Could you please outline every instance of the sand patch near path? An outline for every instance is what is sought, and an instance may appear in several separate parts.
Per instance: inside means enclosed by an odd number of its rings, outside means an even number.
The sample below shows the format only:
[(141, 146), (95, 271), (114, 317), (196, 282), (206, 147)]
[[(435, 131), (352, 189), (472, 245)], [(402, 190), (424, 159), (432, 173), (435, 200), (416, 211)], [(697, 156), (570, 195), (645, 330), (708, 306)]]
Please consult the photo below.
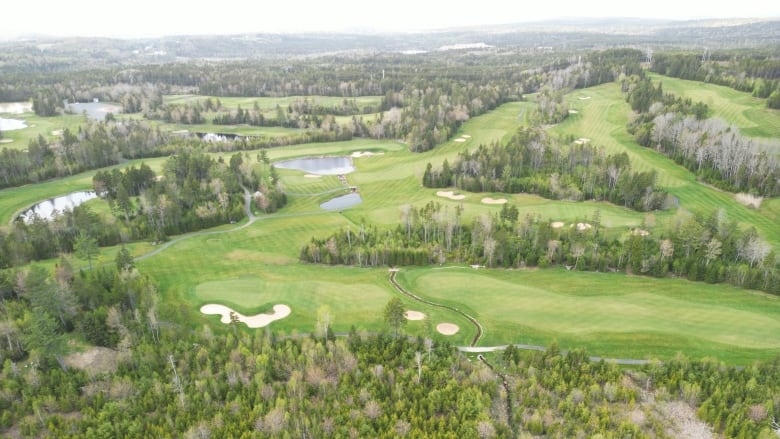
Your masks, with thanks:
[(462, 138), (458, 138), (453, 140), (458, 143), (462, 143), (466, 141), (466, 139)]
[(482, 198), (481, 202), (484, 204), (503, 204), (507, 203), (507, 199), (503, 198), (498, 199), (494, 199), (489, 197), (484, 197), (486, 198)]
[(307, 178), (319, 178), (323, 177), (321, 175), (311, 174), (305, 174), (304, 177)]
[(282, 304), (278, 304), (273, 306), (274, 313), (270, 314), (263, 313), (250, 316), (246, 316), (235, 311), (231, 308), (220, 304), (208, 304), (201, 306), (200, 311), (204, 314), (212, 315), (217, 314), (222, 315), (220, 322), (227, 324), (231, 323), (231, 313), (233, 313), (239, 321), (244, 323), (250, 328), (259, 328), (264, 327), (272, 322), (289, 316), (291, 310), (289, 306)]
[(456, 334), (459, 330), (458, 326), (452, 323), (439, 323), (436, 328), (438, 332), (442, 334), (447, 336)]
[(424, 313), (416, 311), (410, 310), (408, 310), (404, 312), (404, 317), (408, 320), (416, 321), (417, 320), (423, 320), (426, 316)]
[(551, 227), (555, 229), (558, 229), (563, 227), (564, 226), (564, 222), (560, 221), (556, 221), (551, 223)]
[(437, 196), (442, 197), (448, 198), (452, 200), (462, 200), (466, 198), (466, 196), (461, 194), (457, 195), (455, 195), (453, 191), (438, 191), (436, 194)]

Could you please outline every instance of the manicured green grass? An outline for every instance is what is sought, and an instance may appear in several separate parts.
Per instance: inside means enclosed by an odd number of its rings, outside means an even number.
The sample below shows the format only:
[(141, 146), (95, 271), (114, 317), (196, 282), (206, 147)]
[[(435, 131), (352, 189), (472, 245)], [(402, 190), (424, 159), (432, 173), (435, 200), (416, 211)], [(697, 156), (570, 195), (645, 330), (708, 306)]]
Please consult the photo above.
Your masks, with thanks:
[[(732, 193), (725, 192), (699, 182), (691, 172), (668, 158), (651, 149), (639, 146), (626, 129), (631, 112), (617, 84), (605, 84), (600, 86), (574, 92), (569, 97), (570, 106), (578, 111), (556, 127), (552, 128), (553, 133), (589, 138), (593, 144), (602, 147), (609, 153), (626, 152), (629, 156), (634, 171), (656, 171), (658, 175), (658, 184), (679, 199), (680, 208), (707, 216), (721, 208), (726, 210), (728, 218), (736, 220), (744, 227), (755, 226), (762, 236), (780, 250), (780, 228), (777, 223), (761, 211), (748, 208), (736, 202)], [(581, 100), (582, 96), (590, 99)]]
[(712, 111), (711, 116), (720, 118), (738, 127), (743, 134), (750, 136), (776, 139), (780, 137), (780, 111), (767, 108), (765, 99), (756, 98), (748, 93), (738, 91), (725, 86), (679, 79), (656, 74), (649, 74), (654, 81), (662, 82), (664, 91), (707, 104)]
[[(33, 113), (25, 113), (21, 114), (3, 115), (6, 118), (26, 120), (27, 128), (3, 132), (3, 138), (4, 142), (0, 144), (0, 149), (5, 148), (26, 150), (30, 141), (42, 136), (48, 141), (53, 141), (59, 137), (58, 131), (66, 128), (70, 129), (74, 133), (78, 131), (78, 126), (84, 124), (84, 116), (80, 115), (66, 115), (51, 117), (41, 117), (37, 116)], [(12, 140), (12, 142), (7, 142), (7, 140)]]
[[(190, 234), (161, 252), (137, 263), (141, 272), (150, 276), (159, 285), (162, 316), (195, 327), (206, 324), (218, 331), (230, 330), (215, 317), (202, 315), (198, 310), (204, 303), (221, 303), (245, 314), (267, 311), (276, 303), (288, 304), (293, 310), (289, 317), (270, 324), (274, 332), (313, 332), (319, 306), (328, 305), (335, 315), (334, 331), (347, 331), (353, 326), (370, 331), (383, 330), (382, 309), (390, 298), (400, 296), (408, 308), (426, 313), (429, 319), (407, 324), (406, 333), (446, 339), (433, 329), (440, 322), (453, 322), (462, 329), (448, 341), (467, 346), (475, 332), (471, 323), (451, 311), (420, 304), (400, 295), (389, 283), (387, 270), (310, 265), (298, 262), (299, 249), (313, 237), (323, 238), (341, 228), (372, 224), (391, 228), (399, 223), (401, 208), (407, 204), (419, 206), (434, 200), (450, 211), (462, 204), (465, 220), (499, 211), (502, 206), (481, 204), (482, 197), (506, 198), (524, 214), (537, 214), (552, 221), (573, 222), (591, 217), (597, 208), (609, 233), (622, 233), (642, 222), (646, 215), (606, 203), (553, 201), (526, 194), (467, 194), (462, 202), (436, 196), (437, 190), (421, 187), (421, 177), (428, 161), (438, 168), (446, 157), (452, 163), (460, 152), (496, 141), (506, 141), (524, 121), (523, 114), (535, 106), (532, 102), (508, 103), (491, 112), (465, 122), (453, 139), (469, 134), (465, 142), (450, 141), (426, 153), (412, 154), (402, 142), (359, 139), (346, 142), (300, 145), (266, 150), (271, 161), (311, 156), (348, 155), (357, 150), (383, 154), (353, 159), (357, 171), (346, 176), (349, 185), (357, 185), (364, 202), (341, 212), (323, 212), (318, 204), (347, 190), (336, 177), (307, 178), (302, 171), (277, 170), (289, 197), (289, 205), (273, 215), (263, 215), (251, 226), (228, 225), (200, 234)], [(403, 268), (398, 279), (410, 292), (459, 308), (480, 320), (486, 332), (480, 345), (515, 343), (548, 344), (557, 340), (562, 348), (586, 347), (593, 355), (635, 358), (670, 358), (680, 351), (692, 357), (714, 356), (736, 364), (766, 358), (780, 353), (780, 298), (737, 289), (676, 280), (554, 270), (527, 271), (485, 270), (446, 266), (442, 268)], [(691, 173), (652, 150), (639, 147), (625, 130), (630, 111), (616, 85), (609, 84), (573, 93), (569, 102), (580, 112), (552, 129), (553, 134), (587, 137), (610, 152), (627, 151), (636, 170), (658, 170), (660, 183), (679, 198), (683, 210), (707, 214), (722, 207), (743, 225), (753, 225), (776, 246), (780, 245), (780, 205), (777, 200), (767, 200), (759, 211), (736, 204), (732, 195), (700, 184)], [(61, 180), (0, 191), (0, 220), (9, 221), (13, 213), (44, 198), (90, 187), (93, 171)], [(117, 247), (102, 250), (98, 263), (112, 263)], [(155, 249), (151, 244), (137, 243), (130, 247), (134, 256)], [(669, 222), (676, 212), (653, 212), (659, 223)], [(144, 161), (159, 170), (165, 158)], [(211, 156), (228, 159), (233, 153), (218, 153)], [(260, 151), (246, 152), (253, 161)], [(76, 267), (85, 267), (87, 262), (75, 261)]]
[(531, 271), (501, 270), (474, 270), (469, 268), (450, 267), (443, 269), (402, 269), (397, 278), (409, 290), (427, 298), (459, 307), (479, 320), (485, 329), (482, 345), (520, 343), (547, 345), (555, 339), (563, 350), (584, 347), (593, 355), (626, 358), (670, 358), (680, 351), (695, 357), (713, 356), (729, 362), (742, 362), (755, 358), (770, 358), (780, 354), (780, 298), (761, 293), (740, 290), (724, 285), (709, 285), (673, 279), (650, 279), (619, 274), (574, 273), (559, 269)]
[(278, 137), (291, 136), (297, 135), (305, 132), (305, 130), (293, 128), (271, 127), (258, 127), (246, 125), (217, 125), (209, 123), (201, 124), (180, 124), (158, 123), (165, 130), (173, 132), (186, 130), (192, 133), (209, 133), (232, 134), (247, 136)]

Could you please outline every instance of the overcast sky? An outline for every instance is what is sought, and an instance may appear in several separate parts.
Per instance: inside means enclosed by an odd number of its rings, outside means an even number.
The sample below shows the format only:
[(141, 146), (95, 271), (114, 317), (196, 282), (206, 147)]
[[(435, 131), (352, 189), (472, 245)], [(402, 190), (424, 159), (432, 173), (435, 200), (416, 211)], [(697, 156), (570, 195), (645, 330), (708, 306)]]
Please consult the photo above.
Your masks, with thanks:
[(92, 0), (4, 0), (0, 10), (0, 38), (39, 34), (63, 36), (98, 36), (129, 37), (192, 34), (225, 34), (259, 32), (340, 31), (366, 30), (397, 31), (436, 29), (457, 26), (512, 23), (562, 17), (638, 17), (680, 19), (709, 18), (780, 17), (780, 1), (770, 0), (712, 1), (703, 6), (696, 2), (673, 0), (633, 1), (619, 0), (479, 0), (475, 1), (377, 0), (258, 0), (252, 1), (230, 0), (142, 0), (120, 1)]

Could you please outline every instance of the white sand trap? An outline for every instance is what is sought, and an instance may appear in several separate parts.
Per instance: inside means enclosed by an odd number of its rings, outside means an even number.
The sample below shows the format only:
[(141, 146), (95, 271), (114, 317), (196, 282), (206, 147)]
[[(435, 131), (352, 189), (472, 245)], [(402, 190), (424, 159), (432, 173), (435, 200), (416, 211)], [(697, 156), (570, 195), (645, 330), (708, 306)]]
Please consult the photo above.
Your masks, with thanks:
[(740, 203), (748, 207), (752, 207), (758, 209), (759, 209), (763, 200), (763, 197), (753, 195), (745, 193), (736, 193), (735, 196), (735, 200)]
[(204, 314), (212, 315), (217, 314), (221, 315), (221, 322), (227, 324), (231, 323), (231, 313), (234, 313), (239, 321), (244, 323), (250, 328), (259, 328), (264, 327), (274, 321), (287, 317), (291, 312), (290, 306), (279, 304), (273, 306), (274, 313), (270, 314), (266, 314), (262, 313), (251, 316), (246, 316), (236, 312), (232, 308), (219, 304), (205, 304), (199, 310)]
[(59, 130), (55, 130), (51, 131), (51, 135), (57, 136), (61, 136), (63, 134), (63, 130), (61, 129)]
[(567, 111), (569, 112), (567, 113), (572, 114), (578, 114), (578, 111), (576, 110), (571, 109)]
[(455, 334), (459, 331), (459, 327), (456, 325), (452, 323), (439, 323), (436, 328), (438, 332), (444, 335), (450, 336)]
[(575, 139), (574, 143), (579, 145), (583, 145), (589, 143), (591, 139), (587, 138), (580, 138), (576, 140)]
[(411, 310), (407, 310), (406, 312), (405, 310), (404, 317), (408, 320), (416, 321), (418, 320), (422, 320), (426, 317), (424, 313), (416, 311)]
[(307, 174), (303, 176), (306, 178), (319, 178), (323, 177), (321, 175), (311, 174)]
[(356, 151), (351, 154), (351, 157), (355, 158), (366, 157), (368, 157), (378, 155), (384, 155), (384, 153), (375, 153), (368, 151), (364, 152), (358, 151)]
[(13, 141), (13, 139), (0, 139), (0, 144), (12, 143)]
[(436, 194), (437, 196), (442, 197), (448, 198), (454, 200), (461, 200), (466, 198), (465, 195), (459, 194), (460, 195), (455, 195), (453, 191), (438, 191)]
[(189, 133), (189, 130), (185, 129), (181, 129), (183, 130), (176, 130), (172, 131), (172, 134), (177, 135), (185, 134)]
[(577, 99), (582, 100), (588, 100), (592, 98), (589, 96), (582, 96), (584, 97), (580, 97)]
[(489, 197), (485, 197), (480, 201), (484, 204), (504, 204), (508, 202), (505, 198), (495, 199)]
[(455, 141), (453, 142), (462, 143), (466, 141), (466, 139), (462, 138), (458, 138), (453, 140)]
[(637, 228), (632, 231), (633, 234), (639, 236), (647, 236), (649, 235), (649, 231), (643, 229), (639, 229)]
[(471, 135), (465, 134), (464, 134), (460, 137), (467, 139), (471, 138)]
[(558, 229), (563, 227), (564, 226), (564, 222), (558, 221), (556, 221), (551, 223), (551, 227), (555, 229)]
[(592, 227), (592, 225), (587, 223), (577, 223), (576, 226), (577, 231), (583, 231), (590, 230)]

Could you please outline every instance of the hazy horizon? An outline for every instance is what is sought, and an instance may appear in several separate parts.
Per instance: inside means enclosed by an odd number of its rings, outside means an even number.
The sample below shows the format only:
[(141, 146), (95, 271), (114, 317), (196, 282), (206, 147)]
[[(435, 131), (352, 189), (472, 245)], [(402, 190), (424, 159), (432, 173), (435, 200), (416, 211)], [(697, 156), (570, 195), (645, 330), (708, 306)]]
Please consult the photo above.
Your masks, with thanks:
[(608, 1), (581, 2), (566, 0), (537, 5), (515, 5), (508, 7), (504, 1), (490, 0), (479, 2), (479, 8), (472, 3), (426, 3), (409, 0), (397, 0), (384, 10), (381, 5), (371, 5), (355, 0), (333, 0), (329, 2), (303, 2), (270, 5), (246, 4), (239, 0), (223, 0), (219, 9), (205, 8), (178, 0), (166, 2), (138, 0), (130, 7), (112, 6), (93, 0), (79, 0), (72, 2), (45, 0), (41, 2), (15, 3), (5, 9), (9, 20), (0, 27), (0, 39), (14, 39), (32, 36), (137, 38), (179, 35), (203, 35), (261, 33), (338, 32), (400, 32), (431, 31), (470, 26), (485, 26), (567, 19), (621, 18), (628, 19), (672, 20), (780, 18), (780, 3), (769, 5), (757, 0), (746, 0), (737, 4), (715, 4), (704, 7), (670, 0), (660, 0), (650, 5)]

